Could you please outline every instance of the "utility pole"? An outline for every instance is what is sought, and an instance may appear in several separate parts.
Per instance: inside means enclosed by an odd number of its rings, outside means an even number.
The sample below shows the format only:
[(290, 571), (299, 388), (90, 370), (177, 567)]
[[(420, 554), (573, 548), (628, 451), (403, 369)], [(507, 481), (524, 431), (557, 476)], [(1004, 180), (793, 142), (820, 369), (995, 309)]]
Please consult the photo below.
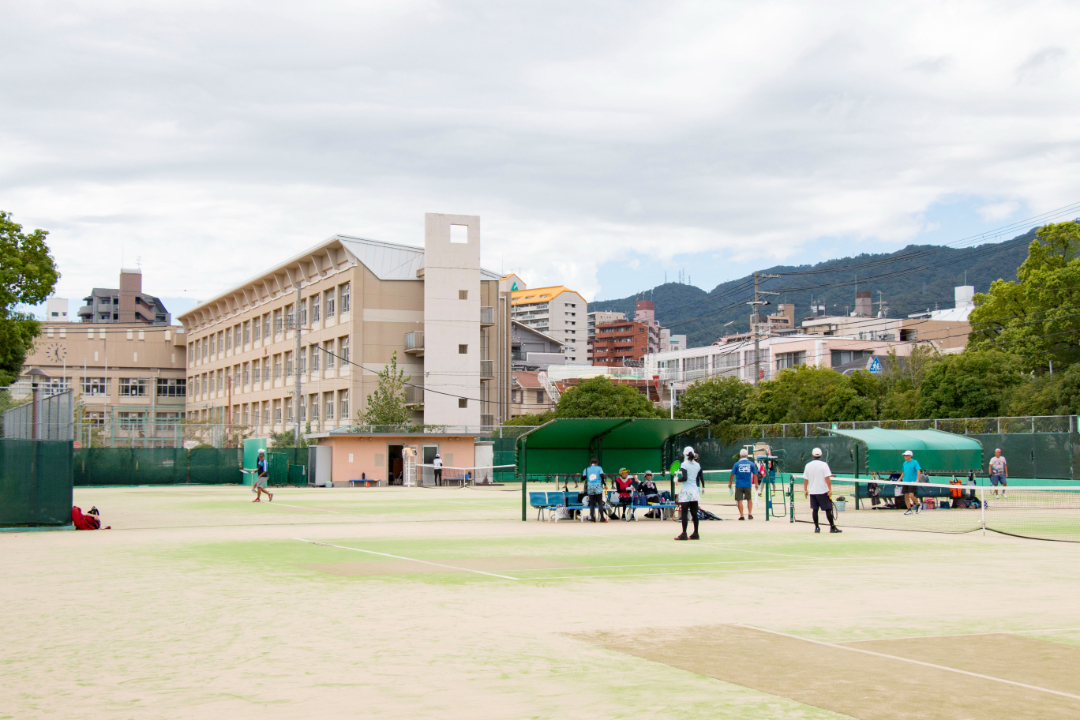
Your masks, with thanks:
[(779, 295), (779, 293), (763, 291), (759, 289), (760, 280), (765, 279), (780, 278), (781, 275), (761, 273), (754, 271), (754, 300), (748, 304), (752, 305), (753, 311), (751, 318), (751, 330), (753, 334), (754, 346), (754, 369), (753, 384), (757, 384), (761, 379), (760, 360), (760, 333), (761, 319), (759, 307), (770, 303), (760, 299), (760, 295)]
[(296, 300), (293, 315), (293, 320), (296, 342), (296, 347), (293, 365), (295, 379), (294, 396), (294, 414), (295, 418), (294, 447), (300, 447), (300, 439), (301, 417), (300, 411), (301, 393), (301, 374), (299, 370), (299, 362), (301, 350), (301, 329), (300, 316), (301, 294), (301, 283), (296, 281)]

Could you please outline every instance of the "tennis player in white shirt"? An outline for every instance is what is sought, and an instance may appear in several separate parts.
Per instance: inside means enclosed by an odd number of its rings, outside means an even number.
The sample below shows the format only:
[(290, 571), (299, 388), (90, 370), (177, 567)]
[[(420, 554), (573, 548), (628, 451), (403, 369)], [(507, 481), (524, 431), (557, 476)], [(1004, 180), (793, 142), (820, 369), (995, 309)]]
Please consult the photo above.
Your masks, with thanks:
[(833, 475), (830, 467), (821, 459), (822, 455), (820, 448), (814, 448), (812, 452), (813, 459), (805, 466), (803, 474), (804, 480), (804, 497), (809, 497), (811, 505), (813, 521), (815, 526), (815, 533), (820, 533), (819, 518), (819, 509), (824, 509), (830, 526), (830, 533), (839, 533), (843, 532), (835, 524), (833, 507), (830, 495), (831, 491), (831, 482)]

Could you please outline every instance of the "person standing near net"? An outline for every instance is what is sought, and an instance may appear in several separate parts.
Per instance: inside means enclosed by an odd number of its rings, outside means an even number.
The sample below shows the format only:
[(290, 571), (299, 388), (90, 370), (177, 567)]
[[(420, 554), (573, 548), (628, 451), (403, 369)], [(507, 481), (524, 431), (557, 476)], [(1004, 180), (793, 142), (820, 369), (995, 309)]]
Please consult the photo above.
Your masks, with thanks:
[(262, 493), (267, 493), (270, 502), (272, 502), (273, 494), (266, 490), (266, 485), (268, 478), (267, 462), (265, 456), (265, 450), (261, 448), (258, 451), (258, 458), (256, 464), (256, 478), (253, 490), (256, 492), (257, 498), (251, 502), (260, 502)]
[[(699, 505), (703, 488), (703, 477), (697, 455), (691, 447), (687, 446), (684, 451), (684, 460), (680, 466), (678, 476), (682, 483), (677, 500), (681, 513), (682, 533), (673, 539), (678, 541), (693, 540), (699, 540)], [(688, 538), (687, 533), (688, 522), (691, 517), (693, 521), (694, 531)]]
[(831, 498), (831, 483), (833, 476), (831, 469), (827, 463), (822, 460), (822, 452), (820, 448), (814, 448), (812, 452), (812, 459), (804, 468), (803, 476), (804, 480), (804, 497), (809, 497), (815, 529), (814, 533), (820, 533), (819, 516), (819, 510), (824, 510), (830, 526), (830, 533), (839, 533), (843, 532), (835, 524), (834, 510)]
[(921, 465), (913, 457), (913, 452), (909, 450), (903, 453), (904, 459), (902, 468), (904, 501), (907, 509), (905, 515), (917, 514), (921, 513), (921, 505), (917, 497), (917, 484), (920, 480)]
[(603, 501), (603, 492), (606, 488), (606, 476), (596, 458), (592, 458), (588, 467), (583, 471), (581, 476), (589, 502), (590, 521), (595, 522), (597, 509), (599, 508), (600, 516), (600, 522), (607, 523)]
[(989, 468), (991, 485), (994, 487), (994, 496), (998, 497), (998, 486), (1000, 485), (1002, 489), (1002, 497), (1007, 499), (1007, 486), (1008, 472), (1006, 459), (1002, 454), (1001, 448), (997, 448), (994, 455), (989, 462)]
[(443, 463), (440, 454), (436, 454), (432, 462), (434, 477), (434, 484), (437, 486), (442, 486), (442, 481)]
[[(729, 489), (734, 481), (735, 488), (734, 495), (740, 515), (739, 520), (753, 519), (752, 511), (753, 501), (753, 487), (758, 477), (758, 466), (752, 461), (748, 459), (748, 452), (745, 448), (740, 453), (740, 460), (734, 464), (729, 478)], [(747, 504), (746, 513), (747, 517), (744, 517), (743, 501)]]

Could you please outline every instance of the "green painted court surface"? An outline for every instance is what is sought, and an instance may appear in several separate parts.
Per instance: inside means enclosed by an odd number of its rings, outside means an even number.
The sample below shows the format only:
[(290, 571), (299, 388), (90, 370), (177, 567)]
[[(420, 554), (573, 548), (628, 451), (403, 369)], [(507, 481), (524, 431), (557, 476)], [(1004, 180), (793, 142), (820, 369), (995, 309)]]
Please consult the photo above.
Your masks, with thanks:
[[(0, 631), (0, 717), (163, 718), (399, 718), (971, 718), (1080, 716), (1080, 685), (1057, 669), (1080, 661), (1080, 545), (972, 533), (949, 535), (848, 527), (843, 535), (813, 535), (810, 526), (773, 520), (703, 522), (701, 542), (675, 543), (676, 522), (585, 524), (520, 522), (520, 492), (498, 489), (281, 489), (272, 503), (253, 504), (246, 487), (76, 489), (75, 504), (100, 507), (110, 532), (0, 533)], [(724, 489), (705, 506), (725, 518), (737, 517)]]

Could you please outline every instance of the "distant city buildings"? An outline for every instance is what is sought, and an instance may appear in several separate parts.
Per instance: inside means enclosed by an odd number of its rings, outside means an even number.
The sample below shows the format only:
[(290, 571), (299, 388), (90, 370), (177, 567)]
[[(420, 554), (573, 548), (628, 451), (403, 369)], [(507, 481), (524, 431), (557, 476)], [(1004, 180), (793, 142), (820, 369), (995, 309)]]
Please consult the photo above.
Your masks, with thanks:
[(967, 318), (973, 306), (973, 287), (956, 287), (956, 308), (914, 314), (906, 318), (888, 318), (883, 310), (873, 316), (870, 291), (859, 291), (856, 296), (855, 311), (849, 315), (831, 316), (817, 315), (806, 318), (796, 328), (794, 305), (780, 303), (777, 314), (751, 318), (754, 331), (726, 335), (709, 346), (651, 353), (644, 358), (645, 376), (655, 380), (666, 402), (670, 401), (670, 388), (681, 391), (694, 381), (712, 376), (735, 377), (750, 383), (770, 379), (781, 370), (806, 365), (831, 368), (847, 374), (857, 369), (882, 370), (884, 360), (891, 352), (900, 357), (908, 356), (916, 345), (924, 344), (945, 353), (962, 352), (971, 329)]
[(517, 276), (504, 276), (502, 280), (504, 286), (513, 279), (511, 288), (517, 286), (519, 290), (511, 290), (511, 320), (538, 331), (563, 343), (563, 351), (566, 363), (584, 363), (587, 359), (587, 303), (580, 294), (563, 286), (554, 286), (528, 289)]
[(626, 320), (625, 314), (621, 312), (609, 311), (592, 311), (587, 314), (587, 363), (592, 364), (595, 359), (593, 345), (597, 326)]
[[(140, 269), (120, 269), (119, 288), (94, 288), (89, 296), (84, 299), (85, 305), (79, 309), (78, 316), (81, 322), (92, 323), (139, 323), (155, 325), (171, 325), (171, 317), (160, 299), (142, 292), (142, 277)], [(47, 305), (47, 311), (51, 321), (53, 309)], [(55, 309), (60, 310), (59, 301)]]

